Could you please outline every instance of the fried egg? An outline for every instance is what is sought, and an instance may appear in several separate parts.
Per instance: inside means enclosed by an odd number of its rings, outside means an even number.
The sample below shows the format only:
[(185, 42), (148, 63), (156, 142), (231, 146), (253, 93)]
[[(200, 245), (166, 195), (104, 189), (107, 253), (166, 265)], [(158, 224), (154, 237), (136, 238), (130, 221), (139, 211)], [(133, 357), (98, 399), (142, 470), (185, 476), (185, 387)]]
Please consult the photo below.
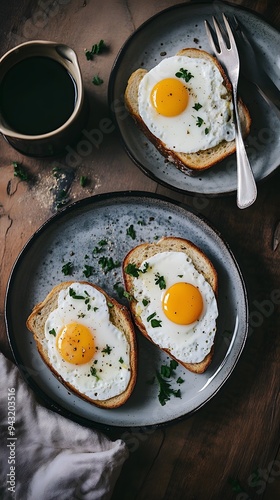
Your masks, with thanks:
[(94, 400), (106, 400), (124, 392), (128, 385), (130, 378), (130, 347), (124, 333), (110, 322), (108, 305), (105, 296), (95, 288), (83, 283), (72, 283), (69, 287), (60, 291), (57, 308), (50, 313), (45, 324), (45, 332), (44, 345), (47, 350), (51, 366), (66, 382), (70, 384), (82, 394)]
[(233, 120), (233, 106), (231, 97), (223, 83), (223, 77), (214, 63), (207, 59), (182, 56), (174, 56), (163, 59), (160, 63), (145, 74), (139, 85), (138, 100), (139, 114), (150, 131), (155, 136), (169, 149), (175, 152), (190, 153), (214, 147), (223, 140), (232, 141), (235, 137), (235, 128)]
[(200, 363), (210, 351), (213, 344), (216, 331), (216, 319), (218, 315), (218, 309), (215, 295), (212, 288), (201, 273), (197, 271), (190, 258), (183, 252), (167, 251), (155, 255), (144, 261), (141, 265), (138, 277), (133, 278), (133, 295), (137, 302), (136, 314), (140, 317), (150, 338), (161, 348), (166, 349), (179, 361), (186, 363)]

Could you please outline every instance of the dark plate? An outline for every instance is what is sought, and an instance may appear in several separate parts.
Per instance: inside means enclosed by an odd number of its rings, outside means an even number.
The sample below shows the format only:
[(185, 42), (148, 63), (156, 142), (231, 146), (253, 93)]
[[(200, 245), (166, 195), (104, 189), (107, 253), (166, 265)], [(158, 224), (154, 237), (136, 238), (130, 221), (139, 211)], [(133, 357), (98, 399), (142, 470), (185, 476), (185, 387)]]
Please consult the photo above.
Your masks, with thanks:
[[(192, 194), (214, 196), (229, 194), (235, 192), (237, 187), (236, 172), (236, 157), (232, 155), (216, 166), (194, 177), (185, 175), (164, 159), (155, 148), (138, 129), (131, 118), (125, 110), (123, 98), (128, 79), (132, 72), (141, 67), (149, 70), (160, 62), (163, 58), (174, 55), (183, 47), (196, 47), (211, 52), (204, 26), (204, 18), (212, 22), (212, 15), (219, 17), (222, 11), (229, 17), (236, 16), (243, 24), (262, 55), (266, 70), (274, 82), (279, 85), (279, 55), (280, 33), (259, 16), (248, 10), (222, 2), (180, 4), (163, 11), (151, 18), (139, 27), (126, 42), (118, 54), (111, 72), (108, 97), (116, 125), (120, 133), (124, 147), (130, 157), (149, 177), (166, 186), (185, 193)], [(279, 167), (280, 147), (280, 120), (262, 98), (252, 84), (243, 82), (240, 92), (252, 115), (252, 126), (250, 134), (246, 141), (249, 159), (257, 182), (264, 179)]]
[[(74, 203), (51, 218), (34, 234), (20, 254), (13, 268), (7, 289), (5, 314), (8, 336), (15, 359), (26, 381), (38, 395), (42, 397), (51, 408), (74, 420), (93, 426), (119, 427), (132, 427), (161, 425), (189, 415), (201, 407), (214, 396), (233, 371), (245, 343), (248, 324), (248, 313), (246, 293), (240, 270), (230, 250), (219, 234), (202, 219), (186, 208), (165, 198), (142, 192), (126, 192), (96, 196)], [(100, 409), (69, 392), (53, 375), (41, 359), (32, 336), (25, 326), (26, 319), (34, 305), (42, 300), (54, 285), (70, 278), (64, 276), (62, 270), (63, 263), (70, 261), (74, 264), (74, 272), (70, 279), (79, 280), (85, 279), (83, 272), (85, 264), (92, 265), (95, 270), (94, 276), (88, 279), (102, 287), (111, 295), (118, 299), (113, 285), (122, 280), (121, 267), (105, 275), (98, 263), (99, 256), (93, 255), (92, 251), (99, 241), (105, 239), (109, 242), (103, 253), (120, 262), (132, 247), (143, 241), (151, 241), (164, 235), (171, 235), (190, 239), (209, 256), (217, 270), (219, 279), (219, 296), (218, 300), (219, 314), (213, 361), (206, 373), (198, 376), (179, 367), (176, 373), (186, 381), (181, 385), (182, 399), (174, 398), (162, 407), (158, 399), (158, 387), (147, 383), (168, 357), (139, 334), (139, 367), (138, 380), (132, 396), (124, 406), (114, 410)], [(126, 232), (131, 224), (135, 228), (136, 238), (132, 239)]]

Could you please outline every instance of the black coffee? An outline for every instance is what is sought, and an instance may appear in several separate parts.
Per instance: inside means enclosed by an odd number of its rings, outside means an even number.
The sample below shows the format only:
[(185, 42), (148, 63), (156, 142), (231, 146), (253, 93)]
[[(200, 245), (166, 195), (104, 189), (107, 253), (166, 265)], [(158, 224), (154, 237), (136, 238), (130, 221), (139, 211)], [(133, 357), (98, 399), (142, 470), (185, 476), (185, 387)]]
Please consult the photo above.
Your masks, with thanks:
[(47, 133), (56, 129), (66, 122), (72, 113), (74, 109), (76, 98), (76, 85), (66, 68), (56, 61), (48, 57), (32, 56), (14, 65), (5, 75), (0, 86), (0, 105), (1, 113), (7, 124), (16, 132), (28, 135), (38, 135)]

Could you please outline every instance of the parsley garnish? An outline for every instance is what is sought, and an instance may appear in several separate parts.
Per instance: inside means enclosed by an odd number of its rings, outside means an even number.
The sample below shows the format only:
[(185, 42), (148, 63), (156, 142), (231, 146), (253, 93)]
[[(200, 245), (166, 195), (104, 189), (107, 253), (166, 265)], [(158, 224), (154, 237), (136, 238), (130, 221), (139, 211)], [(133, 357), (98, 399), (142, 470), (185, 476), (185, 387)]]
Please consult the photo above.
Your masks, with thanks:
[(56, 338), (56, 332), (54, 328), (50, 330), (49, 329), (49, 334), (55, 336)]
[[(176, 397), (181, 397), (181, 393), (180, 389), (176, 390), (177, 389), (172, 388), (170, 379), (175, 373), (176, 367), (177, 369), (178, 364), (175, 360), (171, 360), (169, 365), (162, 365), (160, 371), (156, 371), (156, 377), (159, 384), (159, 391), (158, 398), (161, 405), (165, 405), (167, 401), (169, 401), (172, 394)], [(177, 380), (178, 385), (179, 384), (183, 383), (183, 380), (180, 376)]]
[(205, 135), (207, 135), (208, 134), (210, 129), (209, 128), (205, 128)]
[(119, 359), (119, 363), (123, 364), (124, 362), (123, 358), (121, 356)]
[(136, 237), (136, 233), (133, 225), (130, 225), (126, 232), (126, 234), (132, 238), (134, 241)]
[(178, 362), (174, 360), (172, 360), (171, 359), (169, 367), (168, 365), (162, 365), (161, 368), (161, 375), (167, 378), (169, 378), (173, 375), (175, 371), (178, 366)]
[(96, 377), (97, 381), (101, 379), (100, 378), (97, 374), (97, 372), (96, 368), (92, 366), (90, 369), (90, 374), (95, 377)]
[(163, 406), (167, 403), (166, 402), (170, 400), (171, 395), (173, 395), (180, 398), (181, 397), (181, 393), (180, 389), (176, 390), (175, 390), (171, 387), (171, 383), (166, 380), (157, 370), (156, 372), (156, 377), (159, 384), (159, 391), (158, 398), (161, 405)]
[(69, 290), (69, 294), (72, 298), (82, 300), (87, 300), (85, 296), (80, 295), (76, 295), (78, 294), (74, 291), (74, 289), (70, 287)]
[(92, 276), (92, 275), (94, 271), (93, 267), (90, 265), (85, 264), (85, 267), (83, 271), (84, 276), (88, 278), (88, 277)]
[(157, 319), (155, 319), (156, 313), (152, 313), (151, 315), (147, 317), (147, 321), (149, 322), (150, 320), (152, 328), (161, 327), (162, 325), (162, 321)]
[(21, 181), (27, 181), (29, 178), (28, 174), (26, 172), (23, 167), (16, 162), (12, 162), (12, 164), (14, 168), (14, 175), (15, 177), (19, 177)]
[(85, 187), (87, 185), (88, 181), (87, 177), (85, 176), (81, 176), (80, 179), (80, 183), (81, 187)]
[(128, 274), (132, 276), (137, 278), (139, 277), (140, 269), (136, 267), (137, 266), (133, 263), (129, 263), (126, 267), (125, 270), (126, 274)]
[(156, 316), (156, 312), (153, 313), (147, 317), (147, 320), (148, 322)]
[(94, 248), (92, 253), (94, 254), (98, 254), (102, 252), (103, 251), (103, 247), (107, 245), (107, 241), (105, 240), (100, 240), (98, 244), (99, 245)]
[(179, 72), (176, 72), (175, 76), (177, 76), (178, 78), (182, 78), (186, 81), (184, 82), (189, 82), (190, 79), (194, 77), (189, 71), (181, 67)]
[(143, 270), (139, 268), (136, 267), (136, 264), (132, 263), (130, 263), (126, 266), (125, 270), (126, 274), (128, 274), (134, 277), (138, 278), (140, 273), (144, 274), (145, 273), (146, 273), (149, 267), (149, 264), (146, 262), (145, 261)]
[(184, 382), (184, 380), (180, 377), (178, 377), (177, 382), (179, 384), (185, 383)]
[(106, 46), (104, 40), (101, 39), (99, 42), (93, 45), (91, 50), (86, 49), (85, 51), (85, 55), (87, 59), (88, 60), (92, 60), (95, 54), (98, 54), (102, 52)]
[(62, 267), (62, 272), (65, 276), (70, 275), (72, 274), (73, 268), (73, 263), (69, 262), (65, 263)]
[(195, 109), (197, 111), (202, 108), (202, 105), (199, 103), (195, 103), (193, 107), (193, 109)]
[(150, 300), (145, 298), (142, 300), (142, 304), (145, 306), (147, 306), (149, 304)]
[(201, 127), (204, 122), (204, 121), (201, 117), (197, 117), (196, 125), (199, 127)]
[(159, 273), (156, 273), (155, 278), (155, 284), (159, 286), (161, 290), (166, 288), (166, 284), (165, 279), (164, 277), (159, 275)]
[(97, 86), (101, 85), (104, 81), (105, 80), (101, 79), (98, 75), (95, 75), (92, 80), (92, 83)]
[(120, 266), (120, 262), (116, 261), (115, 263), (112, 258), (113, 257), (109, 257), (103, 256), (99, 259), (98, 263), (101, 265), (102, 268), (105, 272), (106, 273), (110, 271), (115, 268)]
[(103, 353), (110, 354), (112, 350), (112, 348), (107, 344), (106, 343), (106, 347), (102, 349), (101, 353), (102, 352)]

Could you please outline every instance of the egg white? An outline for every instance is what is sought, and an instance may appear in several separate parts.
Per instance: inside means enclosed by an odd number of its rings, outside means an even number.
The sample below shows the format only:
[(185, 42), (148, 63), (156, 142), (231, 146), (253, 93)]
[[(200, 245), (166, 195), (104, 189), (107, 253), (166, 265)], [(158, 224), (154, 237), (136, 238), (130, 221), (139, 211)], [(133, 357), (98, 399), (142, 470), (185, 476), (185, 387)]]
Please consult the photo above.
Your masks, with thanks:
[[(69, 287), (60, 291), (58, 298), (58, 307), (51, 312), (45, 324), (45, 337), (43, 343), (47, 350), (50, 362), (55, 371), (67, 382), (74, 386), (79, 392), (94, 400), (106, 400), (123, 392), (127, 388), (130, 378), (130, 349), (129, 344), (123, 332), (118, 329), (110, 322), (108, 306), (105, 296), (93, 287), (80, 283), (74, 283)], [(58, 351), (56, 345), (56, 337), (49, 332), (54, 330), (57, 334), (60, 329), (71, 322), (77, 322), (88, 327), (91, 331), (98, 349), (90, 362), (80, 365), (75, 365), (64, 360)], [(70, 288), (79, 296), (84, 296), (86, 300), (76, 299), (70, 295)], [(107, 346), (111, 348), (111, 353), (101, 352)], [(91, 374), (91, 367), (96, 369), (96, 376)]]
[[(233, 119), (233, 106), (231, 97), (223, 84), (223, 78), (216, 66), (210, 60), (199, 58), (192, 58), (185, 56), (173, 56), (163, 59), (160, 63), (145, 74), (139, 85), (138, 102), (139, 114), (150, 131), (169, 149), (175, 152), (190, 153), (214, 147), (223, 140), (232, 141), (235, 137), (235, 129)], [(187, 83), (181, 78), (178, 79), (188, 88), (189, 94), (189, 101), (185, 110), (177, 116), (167, 117), (159, 114), (152, 105), (150, 95), (155, 84), (166, 78), (173, 78), (177, 79), (176, 74), (182, 67), (194, 75)], [(196, 102), (202, 106), (198, 111), (194, 109)], [(203, 120), (202, 126), (197, 125), (198, 117)]]
[[(168, 350), (176, 359), (186, 363), (200, 363), (210, 351), (213, 344), (216, 331), (216, 319), (218, 315), (218, 309), (215, 295), (211, 286), (205, 279), (202, 274), (197, 271), (189, 257), (183, 252), (170, 251), (159, 253), (145, 260), (140, 267), (144, 273), (139, 273), (139, 277), (133, 279), (133, 294), (138, 303), (136, 312), (140, 317), (150, 338), (160, 347)], [(178, 282), (185, 282), (190, 283), (198, 288), (203, 298), (203, 310), (199, 319), (190, 325), (179, 325), (174, 323), (166, 317), (162, 307), (162, 297), (169, 287)], [(166, 288), (162, 290), (154, 281), (157, 274), (165, 278)], [(161, 326), (152, 327), (148, 317), (155, 313), (154, 318), (161, 322)], [(148, 305), (143, 305), (143, 298), (144, 302), (148, 301)], [(148, 263), (148, 267), (145, 271), (146, 263)]]

